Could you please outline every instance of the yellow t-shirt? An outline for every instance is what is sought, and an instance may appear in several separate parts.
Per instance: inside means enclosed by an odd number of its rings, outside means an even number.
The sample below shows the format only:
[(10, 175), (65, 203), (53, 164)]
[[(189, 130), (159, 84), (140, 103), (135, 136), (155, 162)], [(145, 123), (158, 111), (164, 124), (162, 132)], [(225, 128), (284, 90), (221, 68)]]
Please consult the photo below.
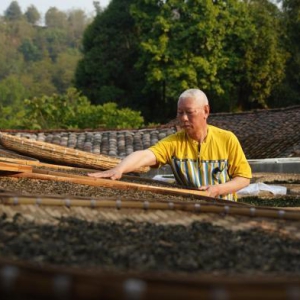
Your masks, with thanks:
[[(158, 163), (158, 167), (168, 163), (171, 167), (177, 183), (187, 187), (199, 187), (207, 185), (214, 185), (227, 182), (233, 178), (239, 176), (248, 178), (252, 178), (251, 169), (237, 138), (232, 132), (208, 125), (208, 133), (206, 138), (202, 144), (192, 139), (183, 131), (178, 132), (163, 139), (153, 146), (149, 148), (155, 155)], [(221, 198), (229, 200), (236, 200), (236, 194), (230, 194), (226, 195), (222, 195)]]

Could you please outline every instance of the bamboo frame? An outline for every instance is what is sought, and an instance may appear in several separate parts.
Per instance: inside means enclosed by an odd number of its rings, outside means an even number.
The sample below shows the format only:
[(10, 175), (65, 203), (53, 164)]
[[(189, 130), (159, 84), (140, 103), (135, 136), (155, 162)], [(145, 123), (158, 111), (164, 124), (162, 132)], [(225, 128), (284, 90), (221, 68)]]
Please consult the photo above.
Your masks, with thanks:
[(185, 211), (193, 213), (208, 213), (245, 216), (251, 217), (280, 219), (289, 220), (300, 220), (300, 214), (299, 210), (293, 210), (281, 208), (257, 207), (239, 207), (232, 205), (187, 202), (173, 201), (158, 201), (138, 200), (116, 197), (103, 197), (99, 198), (73, 197), (47, 196), (27, 195), (7, 193), (2, 193), (0, 196), (0, 202), (4, 205), (27, 205), (50, 206), (82, 207), (100, 209), (126, 209), (149, 210), (160, 210), (167, 211), (174, 210)]

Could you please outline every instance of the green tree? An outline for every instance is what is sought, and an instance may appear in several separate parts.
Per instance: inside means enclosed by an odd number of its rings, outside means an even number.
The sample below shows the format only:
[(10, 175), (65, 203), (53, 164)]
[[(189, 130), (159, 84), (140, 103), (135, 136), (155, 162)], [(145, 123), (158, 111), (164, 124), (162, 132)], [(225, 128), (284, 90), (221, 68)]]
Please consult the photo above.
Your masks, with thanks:
[(52, 26), (34, 26), (37, 21), (37, 15), (34, 7), (30, 6), (21, 18), (9, 19), (5, 17), (0, 17), (0, 105), (2, 116), (0, 123), (3, 127), (20, 128), (20, 120), (13, 120), (17, 116), (21, 116), (24, 112), (22, 101), (26, 98), (31, 99), (35, 97), (50, 96), (56, 93), (60, 93), (64, 94), (73, 83), (74, 70), (79, 59), (81, 57), (79, 49), (80, 47), (81, 33), (90, 20), (79, 10), (71, 10), (66, 14), (61, 15), (58, 11), (52, 11), (52, 17), (49, 11), (48, 19), (49, 23), (53, 22), (53, 19), (61, 17), (63, 27), (56, 26), (56, 24), (49, 24)]
[[(279, 41), (280, 32), (279, 11), (275, 5), (266, 0), (253, 0), (249, 1), (229, 0), (225, 1), (199, 0), (182, 1), (178, 0), (163, 1), (151, 0), (113, 0), (85, 31), (83, 43), (83, 58), (80, 62), (76, 72), (76, 85), (95, 103), (104, 103), (114, 99), (120, 105), (125, 105), (142, 111), (147, 121), (162, 121), (173, 118), (176, 112), (176, 103), (178, 95), (186, 88), (199, 87), (208, 94), (214, 111), (224, 111), (262, 106), (266, 106), (266, 99), (274, 88), (283, 78), (286, 55)], [(158, 110), (164, 113), (158, 114)]]
[(68, 48), (67, 41), (67, 31), (61, 28), (47, 28), (49, 29), (41, 32), (39, 44), (41, 48), (45, 50), (47, 55), (46, 56), (51, 58), (53, 62), (55, 62), (59, 54), (66, 50)]
[(53, 67), (52, 77), (52, 81), (55, 86), (57, 90), (57, 92), (62, 94), (65, 93), (70, 86), (73, 85), (75, 71), (79, 60), (81, 57), (81, 53), (77, 50), (70, 49), (69, 51), (66, 51), (59, 54), (55, 63)]
[(0, 73), (0, 81), (11, 74), (20, 74), (21, 71), (23, 67), (23, 58), (17, 47), (16, 42), (11, 39), (9, 35), (0, 33), (0, 40), (1, 44), (0, 51), (0, 66), (1, 64)]
[(100, 5), (100, 2), (98, 1), (93, 1), (93, 5), (95, 9), (97, 15), (101, 13), (103, 11)]
[(146, 74), (146, 83), (144, 91), (147, 95), (151, 95), (152, 111), (164, 110), (164, 116), (170, 118), (175, 115), (176, 103), (179, 94), (185, 89), (191, 87), (199, 87), (206, 91), (210, 91), (219, 94), (223, 92), (217, 73), (225, 66), (226, 59), (222, 54), (222, 43), (226, 36), (227, 20), (227, 13), (224, 9), (224, 1), (181, 1), (177, 0), (171, 1), (158, 1), (136, 0), (131, 10), (136, 22), (137, 29), (140, 33), (140, 53), (137, 67)]
[(5, 11), (4, 15), (7, 20), (11, 21), (20, 20), (22, 17), (22, 12), (20, 7), (17, 1), (12, 1), (8, 7)]
[(23, 100), (23, 96), (27, 94), (25, 88), (20, 81), (17, 75), (10, 75), (5, 78), (5, 79), (1, 80), (0, 85), (0, 104), (3, 106), (8, 106), (16, 104), (16, 106), (20, 105), (21, 101)]
[(86, 15), (84, 11), (79, 9), (75, 9), (77, 10), (71, 10), (68, 14), (68, 33), (69, 45), (70, 47), (79, 48), (81, 47), (81, 42), (84, 31), (85, 30), (87, 26), (91, 21)]
[(54, 66), (51, 60), (49, 59), (44, 59), (40, 61), (36, 61), (31, 63), (26, 66), (26, 74), (25, 71), (21, 79), (24, 85), (28, 83), (28, 88), (29, 96), (27, 97), (40, 97), (44, 95), (50, 96), (54, 93), (57, 93), (57, 90), (53, 82), (53, 72)]
[(18, 128), (22, 121), (21, 116), (23, 116), (24, 112), (22, 104), (23, 96), (25, 96), (27, 92), (25, 88), (22, 84), (17, 76), (13, 75), (9, 75), (4, 79), (0, 81), (0, 128)]
[(55, 7), (52, 7), (48, 9), (45, 15), (45, 23), (47, 27), (52, 28), (56, 28), (65, 29), (67, 26), (67, 14), (59, 10)]
[(25, 16), (28, 22), (34, 25), (36, 25), (38, 21), (40, 21), (41, 16), (39, 12), (35, 6), (34, 5), (30, 5), (27, 9), (25, 13)]
[[(99, 13), (85, 31), (83, 39), (83, 58), (79, 63), (76, 72), (75, 80), (77, 88), (81, 90), (91, 100), (93, 104), (100, 104), (108, 102), (115, 101), (122, 107), (126, 106), (134, 101), (135, 97), (133, 93), (137, 92), (137, 85), (140, 81), (140, 76), (134, 68), (138, 53), (136, 35), (134, 31), (134, 21), (130, 15), (129, 8), (133, 0), (113, 0), (102, 13)], [(136, 109), (135, 105), (131, 105), (132, 108)]]
[[(267, 105), (267, 99), (270, 95), (273, 88), (277, 86), (283, 80), (284, 76), (286, 60), (288, 56), (284, 48), (280, 42), (280, 39), (283, 31), (280, 20), (280, 13), (276, 5), (266, 0), (256, 0), (251, 3), (249, 8), (252, 19), (253, 18), (256, 31), (255, 36), (251, 39), (250, 48), (247, 53), (245, 64), (247, 68), (247, 84), (251, 87), (251, 92), (242, 106), (245, 109), (252, 108), (251, 103), (256, 102), (265, 108)], [(246, 105), (250, 102), (250, 106)], [(240, 100), (242, 97), (240, 93)]]
[(176, 107), (174, 102), (181, 91), (189, 87), (200, 87), (208, 94), (214, 109), (218, 110), (247, 109), (257, 105), (266, 106), (265, 100), (270, 95), (272, 88), (282, 80), (284, 73), (284, 65), (286, 56), (279, 42), (279, 37), (280, 28), (277, 15), (279, 12), (276, 6), (265, 0), (259, 1), (252, 0), (243, 2), (234, 0), (224, 1), (160, 1), (137, 0), (132, 7), (132, 12), (136, 21), (136, 25), (141, 33), (140, 40), (141, 52), (137, 66), (146, 71), (146, 89), (153, 92), (160, 91), (156, 109), (163, 108), (170, 116), (176, 112), (168, 109), (168, 107)]
[(280, 107), (290, 105), (300, 105), (300, 33), (300, 2), (297, 0), (281, 0), (280, 2), (282, 7), (283, 13), (281, 25), (282, 30), (284, 33), (282, 40), (287, 52), (289, 53), (289, 57), (286, 65), (286, 69), (284, 81), (280, 84), (274, 89), (272, 94), (268, 101), (272, 106)]
[(223, 45), (224, 54), (228, 61), (225, 68), (219, 75), (223, 86), (224, 94), (219, 97), (214, 95), (213, 98), (217, 103), (216, 108), (222, 103), (225, 110), (247, 110), (252, 108), (263, 107), (267, 107), (267, 99), (270, 95), (273, 89), (283, 80), (287, 55), (281, 43), (282, 28), (280, 21), (280, 12), (277, 6), (266, 0), (252, 0), (252, 1), (236, 3), (236, 5), (230, 7), (230, 22), (231, 26), (227, 28), (227, 35)]
[(41, 59), (41, 53), (40, 49), (36, 46), (34, 42), (28, 39), (24, 39), (22, 42), (22, 43), (19, 48), (19, 51), (22, 53), (25, 60), (26, 61), (36, 61)]

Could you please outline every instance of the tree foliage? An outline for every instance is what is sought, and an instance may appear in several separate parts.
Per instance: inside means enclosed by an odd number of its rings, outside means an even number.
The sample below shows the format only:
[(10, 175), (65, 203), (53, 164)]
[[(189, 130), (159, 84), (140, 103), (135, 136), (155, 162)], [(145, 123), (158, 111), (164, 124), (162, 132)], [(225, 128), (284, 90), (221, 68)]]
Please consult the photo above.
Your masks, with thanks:
[(5, 18), (10, 21), (14, 21), (19, 20), (22, 18), (22, 12), (20, 7), (17, 1), (12, 1), (8, 8), (6, 9), (5, 14)]
[(1, 112), (8, 114), (0, 116), (0, 126), (5, 129), (8, 126), (15, 128), (20, 126), (20, 120), (15, 117), (18, 113), (24, 113), (23, 100), (35, 97), (50, 96), (55, 93), (58, 94), (64, 94), (73, 84), (74, 73), (77, 63), (81, 56), (80, 52), (82, 35), (87, 25), (91, 22), (91, 18), (86, 15), (84, 11), (80, 10), (71, 10), (65, 13), (53, 7), (48, 10), (47, 19), (49, 26), (43, 26), (38, 23), (41, 17), (38, 11), (33, 5), (29, 6), (24, 14), (21, 10), (17, 1), (13, 1), (6, 10), (3, 18), (0, 18), (0, 41), (1, 45), (0, 50), (0, 102)]
[[(36, 8), (31, 4), (23, 14), (17, 1), (12, 1), (0, 19), (0, 108), (1, 112), (0, 127), (20, 128), (25, 111), (23, 100), (37, 102), (40, 109), (45, 100), (51, 125), (38, 120), (35, 126), (57, 126), (56, 122), (66, 127), (97, 126), (101, 123), (112, 126), (117, 118), (124, 127), (132, 126), (131, 117), (138, 127), (141, 122), (139, 113), (127, 111), (127, 107), (141, 112), (147, 122), (166, 122), (175, 116), (178, 96), (185, 88), (200, 87), (208, 95), (213, 112), (244, 110), (261, 107), (278, 107), (300, 103), (300, 5), (298, 0), (280, 0), (281, 6), (274, 5), (275, 0), (112, 0), (106, 9), (102, 9), (98, 1), (94, 1), (96, 16), (92, 21), (82, 10), (77, 9), (64, 12), (50, 6), (45, 16), (45, 26), (40, 25), (41, 16)], [(63, 107), (63, 99), (70, 97), (69, 88), (75, 85), (91, 103), (80, 104), (82, 95), (74, 96), (81, 110), (76, 118)], [(51, 110), (51, 105), (62, 105), (61, 115)], [(58, 118), (67, 121), (63, 125)]]
[(282, 43), (284, 44), (285, 48), (289, 55), (285, 69), (285, 78), (272, 92), (272, 94), (268, 101), (270, 105), (277, 107), (300, 104), (300, 2), (297, 0), (281, 0), (280, 2), (282, 7), (283, 13), (281, 17), (281, 26), (283, 34)]
[(133, 104), (133, 97), (139, 81), (140, 73), (137, 73), (133, 66), (136, 62), (137, 52), (136, 36), (134, 30), (134, 21), (130, 15), (129, 8), (132, 0), (116, 0), (111, 2), (106, 10), (96, 16), (93, 22), (89, 25), (84, 34), (83, 43), (83, 59), (79, 62), (76, 74), (76, 86), (83, 91), (94, 104), (101, 104), (106, 102), (117, 101), (119, 105), (126, 106), (128, 103)]
[(148, 121), (164, 121), (166, 117), (172, 119), (175, 113), (178, 96), (185, 88), (199, 87), (207, 93), (214, 111), (239, 110), (267, 106), (267, 100), (275, 86), (279, 84), (284, 76), (285, 64), (288, 55), (280, 42), (280, 12), (277, 6), (266, 0), (241, 1), (237, 0), (218, 1), (206, 0), (171, 0), (167, 1), (147, 0), (112, 0), (106, 10), (99, 14), (85, 32), (83, 43), (83, 57), (78, 66), (76, 74), (76, 85), (95, 103), (104, 103), (114, 99), (119, 104), (139, 108)]
[(115, 103), (107, 103), (102, 106), (100, 105), (91, 105), (88, 99), (80, 94), (75, 88), (69, 88), (66, 93), (61, 95), (55, 94), (48, 96), (35, 97), (32, 99), (27, 99), (24, 101), (25, 109), (25, 116), (21, 126), (28, 129), (59, 129), (64, 128), (68, 129), (73, 128), (120, 128), (137, 128), (143, 125), (143, 119), (140, 114), (127, 108), (119, 109)]
[(175, 107), (178, 96), (184, 89), (191, 87), (199, 87), (207, 93), (215, 110), (249, 109), (256, 103), (262, 106), (266, 105), (265, 99), (270, 95), (272, 87), (282, 80), (284, 73), (285, 53), (278, 41), (279, 26), (278, 19), (274, 18), (278, 10), (276, 6), (266, 1), (251, 1), (243, 2), (235, 0), (223, 1), (172, 1), (160, 2), (144, 0), (138, 0), (132, 7), (132, 11), (142, 34), (140, 39), (141, 53), (138, 64), (146, 69), (147, 88), (161, 91), (160, 102)]
[(233, 110), (238, 109), (242, 110), (260, 107), (267, 107), (267, 100), (275, 86), (280, 83), (284, 77), (285, 65), (287, 54), (280, 41), (281, 33), (282, 32), (280, 18), (278, 17), (280, 13), (278, 7), (266, 0), (254, 0), (243, 3), (238, 3), (231, 19), (233, 22), (228, 35), (226, 39), (225, 52), (228, 59), (228, 63), (224, 75), (223, 82), (227, 83), (224, 88), (224, 95), (227, 103), (230, 104), (229, 109)]
[(34, 25), (36, 25), (38, 21), (40, 21), (41, 16), (37, 9), (34, 5), (30, 5), (27, 9), (26, 13), (25, 11), (25, 16), (28, 22)]

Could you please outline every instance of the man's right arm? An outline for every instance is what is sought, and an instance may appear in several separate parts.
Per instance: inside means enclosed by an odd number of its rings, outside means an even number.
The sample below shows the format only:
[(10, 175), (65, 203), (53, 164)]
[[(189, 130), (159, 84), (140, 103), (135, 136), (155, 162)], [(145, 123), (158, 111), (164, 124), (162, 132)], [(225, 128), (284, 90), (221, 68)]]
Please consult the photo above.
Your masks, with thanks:
[(152, 151), (147, 149), (145, 150), (135, 151), (122, 160), (117, 166), (109, 170), (108, 170), (101, 172), (92, 173), (88, 173), (88, 176), (99, 178), (109, 178), (113, 180), (116, 180), (121, 178), (124, 173), (128, 173), (133, 171), (141, 167), (152, 166), (156, 165), (156, 157)]

